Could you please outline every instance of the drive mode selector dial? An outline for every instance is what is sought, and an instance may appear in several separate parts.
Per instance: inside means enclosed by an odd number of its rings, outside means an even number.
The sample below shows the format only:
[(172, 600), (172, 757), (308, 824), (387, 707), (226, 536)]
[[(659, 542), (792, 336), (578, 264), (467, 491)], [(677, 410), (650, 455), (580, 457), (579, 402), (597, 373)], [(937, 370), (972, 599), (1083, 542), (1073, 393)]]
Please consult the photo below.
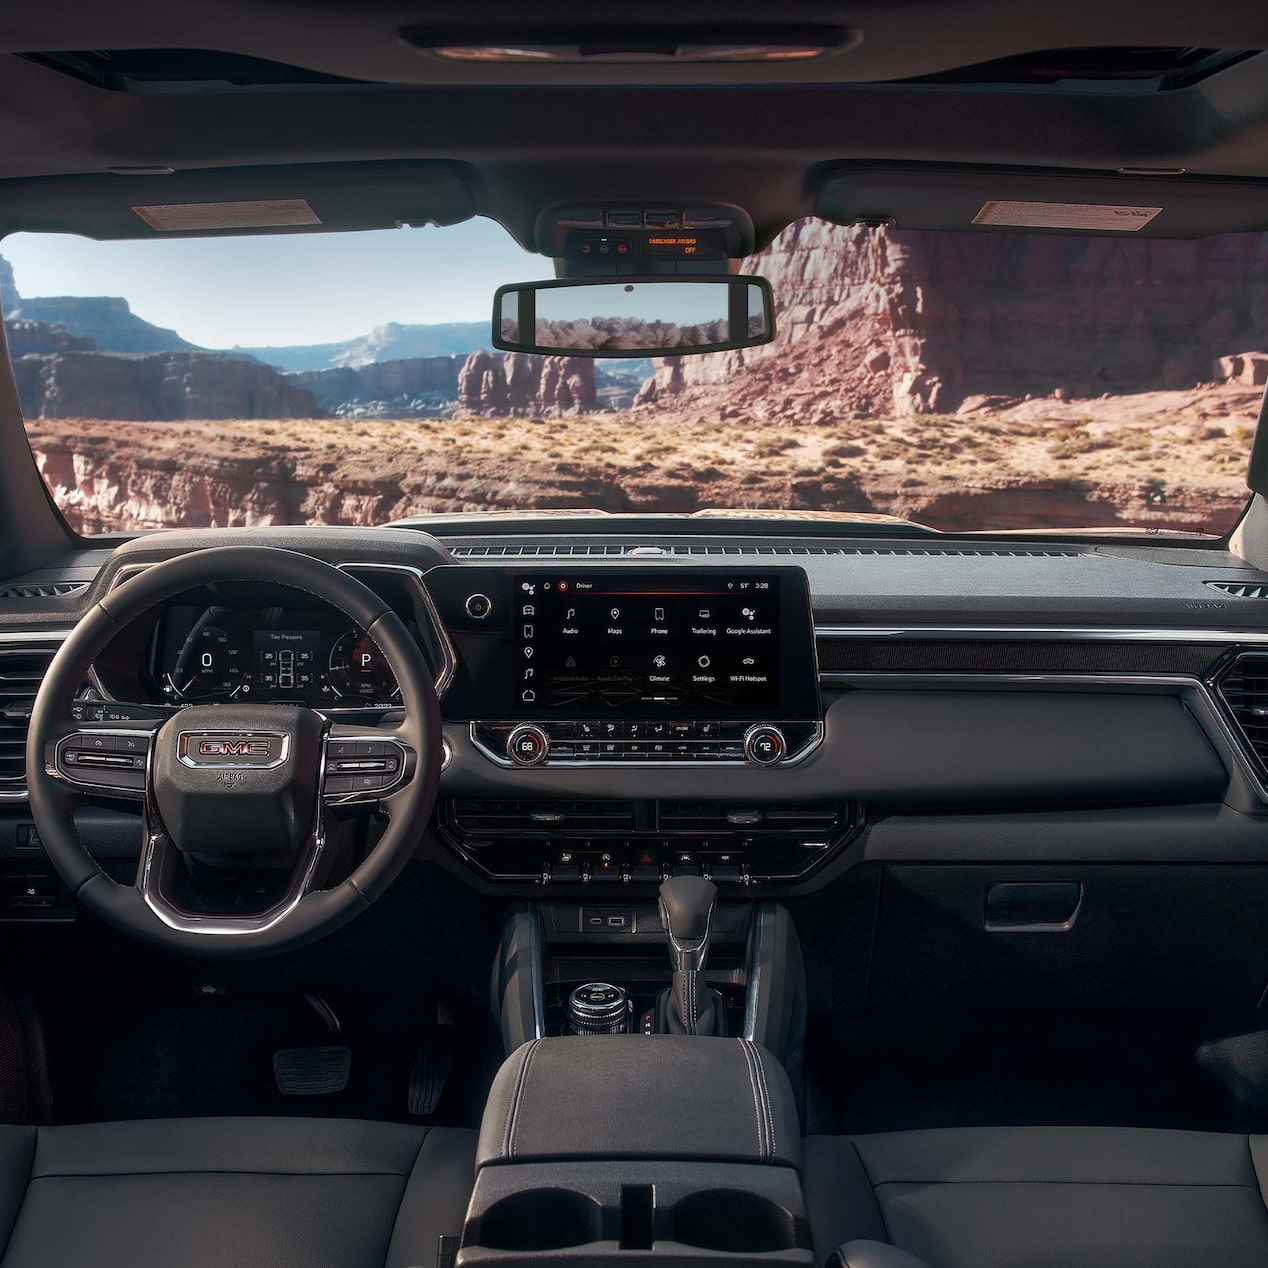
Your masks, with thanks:
[(747, 760), (755, 765), (768, 766), (778, 764), (787, 755), (787, 743), (781, 730), (773, 726), (758, 725), (749, 729), (744, 738), (744, 753)]
[(507, 742), (507, 756), (520, 766), (531, 766), (539, 764), (546, 759), (549, 749), (549, 739), (541, 727), (534, 725), (520, 725), (512, 731)]

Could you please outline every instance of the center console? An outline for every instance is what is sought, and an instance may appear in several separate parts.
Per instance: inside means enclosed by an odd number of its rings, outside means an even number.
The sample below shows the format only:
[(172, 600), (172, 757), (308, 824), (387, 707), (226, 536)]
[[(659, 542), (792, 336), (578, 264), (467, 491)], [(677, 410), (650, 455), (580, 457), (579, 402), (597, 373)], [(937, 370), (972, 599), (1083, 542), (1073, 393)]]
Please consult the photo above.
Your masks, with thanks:
[(529, 1042), (511, 1055), (494, 1082), (483, 1120), (477, 1155), (477, 1177), (456, 1265), (614, 1265), (652, 1262), (685, 1267), (698, 1264), (813, 1265), (814, 1257), (798, 1174), (800, 1130), (793, 1094), (784, 1071), (770, 1053), (746, 1040), (666, 1035), (546, 1039)]

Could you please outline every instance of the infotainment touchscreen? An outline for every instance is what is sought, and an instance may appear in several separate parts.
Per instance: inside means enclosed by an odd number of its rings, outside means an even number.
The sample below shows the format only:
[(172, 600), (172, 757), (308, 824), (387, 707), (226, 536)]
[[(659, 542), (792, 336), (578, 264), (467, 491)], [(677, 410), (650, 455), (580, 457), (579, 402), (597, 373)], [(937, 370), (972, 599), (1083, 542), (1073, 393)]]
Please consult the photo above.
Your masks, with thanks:
[(580, 718), (601, 716), (702, 718), (800, 716), (815, 709), (816, 689), (804, 577), (792, 570), (676, 574), (664, 568), (653, 573), (580, 569), (513, 574), (511, 584), (514, 660), (514, 699), (519, 716)]

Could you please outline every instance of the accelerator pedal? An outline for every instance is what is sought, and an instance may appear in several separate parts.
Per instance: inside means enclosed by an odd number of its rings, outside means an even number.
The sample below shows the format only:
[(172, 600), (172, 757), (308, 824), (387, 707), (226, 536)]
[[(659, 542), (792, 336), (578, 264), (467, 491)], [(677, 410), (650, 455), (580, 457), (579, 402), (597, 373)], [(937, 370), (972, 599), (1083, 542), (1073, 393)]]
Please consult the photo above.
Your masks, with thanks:
[(279, 1092), (289, 1096), (312, 1096), (333, 1094), (344, 1091), (349, 1081), (352, 1061), (351, 1049), (344, 1046), (313, 1046), (276, 1050), (273, 1059), (274, 1074)]
[(438, 1010), (437, 1025), (428, 1042), (418, 1053), (410, 1073), (408, 1107), (410, 1116), (429, 1117), (435, 1113), (454, 1064), (456, 1041), (453, 1012), (443, 1005)]

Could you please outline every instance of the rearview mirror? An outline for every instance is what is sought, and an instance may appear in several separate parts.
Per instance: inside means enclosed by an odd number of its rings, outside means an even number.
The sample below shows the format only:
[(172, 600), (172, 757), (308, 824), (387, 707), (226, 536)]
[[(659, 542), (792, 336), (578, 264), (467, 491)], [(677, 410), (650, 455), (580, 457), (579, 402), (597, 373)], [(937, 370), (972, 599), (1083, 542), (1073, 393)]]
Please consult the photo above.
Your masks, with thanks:
[(552, 355), (625, 358), (706, 353), (766, 344), (774, 338), (773, 306), (769, 282), (757, 276), (692, 278), (656, 276), (636, 278), (537, 281), (500, 287), (495, 296), (492, 343), (497, 349)]

